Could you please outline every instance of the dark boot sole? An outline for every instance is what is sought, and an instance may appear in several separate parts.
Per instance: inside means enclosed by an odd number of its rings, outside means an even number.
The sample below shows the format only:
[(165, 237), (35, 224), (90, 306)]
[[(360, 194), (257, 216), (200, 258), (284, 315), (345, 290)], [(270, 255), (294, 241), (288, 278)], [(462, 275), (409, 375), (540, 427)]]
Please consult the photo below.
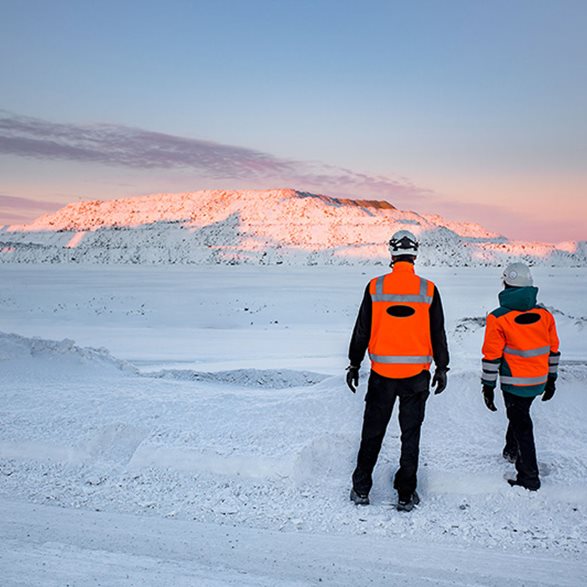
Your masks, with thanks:
[(537, 491), (540, 487), (540, 485), (536, 486), (528, 486), (521, 483), (514, 479), (507, 479), (508, 484), (513, 487), (521, 487), (529, 491)]
[(350, 500), (356, 505), (361, 505), (365, 506), (370, 504), (369, 497), (367, 496), (362, 496), (357, 493), (354, 489), (351, 489), (350, 496)]
[(420, 499), (418, 494), (415, 491), (410, 501), (404, 502), (398, 501), (396, 508), (399, 511), (409, 512), (413, 510), (415, 506), (416, 506), (420, 503)]

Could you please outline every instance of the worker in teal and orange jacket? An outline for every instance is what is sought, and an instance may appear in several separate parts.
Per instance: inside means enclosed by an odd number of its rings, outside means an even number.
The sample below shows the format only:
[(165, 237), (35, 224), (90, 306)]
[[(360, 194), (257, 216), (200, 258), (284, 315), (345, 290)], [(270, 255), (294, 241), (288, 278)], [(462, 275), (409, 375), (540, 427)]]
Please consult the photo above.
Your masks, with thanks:
[(508, 266), (502, 275), (504, 288), (499, 295), (500, 307), (490, 313), (487, 318), (483, 347), (482, 380), (484, 400), (489, 410), (496, 411), (494, 400), (494, 390), (499, 376), (509, 422), (503, 456), (516, 465), (517, 477), (507, 481), (513, 486), (520, 486), (532, 491), (539, 490), (540, 482), (530, 408), (533, 401), (538, 395), (542, 395), (542, 401), (549, 401), (554, 395), (560, 354), (559, 344), (554, 317), (544, 306), (537, 304), (538, 288), (534, 287), (529, 267), (522, 263), (515, 263)]

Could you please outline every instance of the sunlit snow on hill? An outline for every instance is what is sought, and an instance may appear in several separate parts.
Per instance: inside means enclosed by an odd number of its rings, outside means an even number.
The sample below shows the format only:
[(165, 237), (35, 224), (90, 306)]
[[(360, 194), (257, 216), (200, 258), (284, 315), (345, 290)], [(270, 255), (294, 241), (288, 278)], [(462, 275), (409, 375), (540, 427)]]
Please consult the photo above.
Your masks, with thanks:
[(448, 221), (439, 216), (399, 210), (387, 201), (336, 198), (287, 189), (257, 191), (224, 191), (218, 190), (145, 196), (112, 200), (72, 203), (54, 213), (44, 215), (29, 224), (3, 227), (0, 231), (0, 262), (35, 263), (75, 263), (116, 264), (123, 263), (174, 264), (282, 264), (301, 265), (386, 263), (388, 255), (385, 244), (395, 230), (408, 229), (417, 234), (423, 242), (420, 264), (458, 266), (500, 264), (522, 259), (530, 263), (563, 266), (585, 266), (587, 258), (586, 242), (554, 244), (514, 242), (477, 224)]

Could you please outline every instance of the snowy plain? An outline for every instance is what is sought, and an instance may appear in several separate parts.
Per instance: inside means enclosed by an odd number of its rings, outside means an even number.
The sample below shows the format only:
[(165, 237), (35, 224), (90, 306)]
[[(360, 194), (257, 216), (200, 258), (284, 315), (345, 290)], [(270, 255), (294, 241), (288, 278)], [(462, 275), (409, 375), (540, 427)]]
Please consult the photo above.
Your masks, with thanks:
[(555, 312), (561, 339), (562, 361), (557, 393), (550, 403), (534, 402), (533, 413), (543, 487), (537, 494), (509, 487), (504, 479), (515, 472), (500, 456), (506, 420), (501, 400), (496, 415), (486, 410), (481, 399), (479, 377), (483, 317), (496, 306), (500, 268), (423, 268), (419, 273), (437, 283), (443, 297), (452, 359), (448, 390), (429, 399), (423, 430), (419, 487), (423, 503), (410, 514), (396, 512), (390, 480), (398, 459), (399, 426), (393, 417), (376, 471), (371, 507), (356, 508), (347, 498), (359, 439), (368, 365), (364, 363), (356, 396), (343, 383), (348, 341), (366, 281), (387, 270), (382, 266), (311, 267), (7, 265), (0, 265), (0, 569), (3, 585), (308, 585), (584, 585), (587, 577), (587, 365), (586, 324), (587, 269), (535, 267), (540, 300)]

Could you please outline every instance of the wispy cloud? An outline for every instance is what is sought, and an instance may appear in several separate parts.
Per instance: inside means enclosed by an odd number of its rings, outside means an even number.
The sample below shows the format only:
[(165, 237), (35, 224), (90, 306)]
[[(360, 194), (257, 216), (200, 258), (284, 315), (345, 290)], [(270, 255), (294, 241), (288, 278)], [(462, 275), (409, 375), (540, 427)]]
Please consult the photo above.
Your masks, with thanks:
[(39, 215), (47, 212), (51, 212), (61, 208), (64, 204), (63, 202), (40, 200), (24, 197), (11, 196), (0, 193), (0, 226), (5, 224), (22, 223), (30, 221)]
[(213, 180), (269, 181), (304, 189), (315, 189), (347, 195), (357, 194), (400, 199), (404, 202), (429, 196), (431, 192), (402, 178), (371, 175), (322, 163), (281, 158), (252, 149), (160, 133), (121, 125), (101, 124), (84, 125), (52, 122), (36, 118), (23, 116), (0, 110), (0, 154), (41, 159), (55, 159), (143, 169), (186, 169)]
[(41, 201), (30, 198), (24, 197), (11, 196), (0, 194), (0, 208), (7, 210), (16, 209), (33, 209), (43, 211), (52, 211), (64, 205), (64, 202), (50, 201)]

